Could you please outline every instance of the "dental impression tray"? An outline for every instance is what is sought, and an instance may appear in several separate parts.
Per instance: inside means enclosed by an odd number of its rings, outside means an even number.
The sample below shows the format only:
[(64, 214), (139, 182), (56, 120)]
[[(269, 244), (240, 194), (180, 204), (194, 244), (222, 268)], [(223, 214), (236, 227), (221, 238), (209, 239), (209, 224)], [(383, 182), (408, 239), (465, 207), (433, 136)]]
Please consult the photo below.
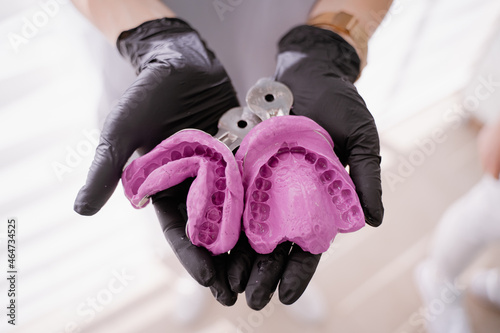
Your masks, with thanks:
[[(133, 161), (123, 172), (122, 181), (127, 197), (136, 209), (146, 206), (151, 196), (195, 176), (187, 197), (188, 222), (186, 228), (188, 236), (193, 244), (207, 248), (214, 255), (225, 253), (234, 247), (240, 235), (242, 216), (244, 230), (252, 247), (259, 253), (270, 253), (280, 242), (291, 241), (312, 253), (321, 253), (327, 250), (337, 233), (354, 231), (364, 226), (364, 216), (351, 179), (333, 151), (333, 142), (329, 134), (315, 122), (305, 117), (288, 115), (294, 100), (291, 91), (283, 84), (267, 79), (261, 79), (248, 92), (246, 100), (248, 106), (230, 109), (219, 120), (219, 130), (215, 137), (197, 129), (185, 129), (169, 137), (147, 154)], [(232, 151), (239, 147), (235, 157)]]

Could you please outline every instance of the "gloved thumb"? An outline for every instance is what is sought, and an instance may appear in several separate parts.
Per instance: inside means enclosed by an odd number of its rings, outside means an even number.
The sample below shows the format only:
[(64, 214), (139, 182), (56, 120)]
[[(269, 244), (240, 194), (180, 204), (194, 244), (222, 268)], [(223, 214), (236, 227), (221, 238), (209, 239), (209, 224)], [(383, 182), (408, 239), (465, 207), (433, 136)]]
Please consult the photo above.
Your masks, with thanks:
[(381, 176), (380, 160), (379, 152), (378, 135), (374, 126), (371, 130), (366, 130), (363, 136), (358, 137), (355, 141), (354, 145), (347, 160), (350, 170), (350, 175), (356, 187), (356, 191), (359, 197), (364, 213), (366, 223), (375, 227), (379, 226), (382, 222), (384, 211), (382, 200)]
[(113, 144), (108, 141), (101, 135), (100, 141), (97, 149), (87, 177), (86, 184), (80, 190), (74, 204), (74, 209), (77, 213), (88, 216), (93, 215), (100, 210), (112, 195), (120, 179), (124, 165), (135, 149), (120, 145)]

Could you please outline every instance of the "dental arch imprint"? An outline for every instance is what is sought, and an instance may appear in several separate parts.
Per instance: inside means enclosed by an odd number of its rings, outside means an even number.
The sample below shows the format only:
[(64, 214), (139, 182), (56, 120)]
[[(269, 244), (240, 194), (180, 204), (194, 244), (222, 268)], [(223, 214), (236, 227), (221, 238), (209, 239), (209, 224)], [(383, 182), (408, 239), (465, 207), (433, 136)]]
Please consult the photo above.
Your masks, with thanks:
[[(351, 179), (333, 151), (333, 141), (325, 130), (309, 118), (288, 115), (294, 99), (291, 92), (285, 85), (266, 78), (260, 80), (249, 91), (246, 97), (247, 106), (234, 108), (225, 113), (219, 120), (219, 132), (213, 137), (201, 130), (187, 129), (178, 132), (165, 140), (147, 154), (135, 160), (124, 170), (122, 178), (125, 194), (135, 208), (141, 208), (148, 204), (150, 196), (180, 183), (189, 177), (196, 177), (192, 184), (187, 197), (188, 222), (186, 232), (192, 243), (206, 248), (215, 255), (227, 252), (233, 248), (239, 237), (243, 215), (243, 227), (251, 245), (258, 253), (269, 253), (280, 243), (286, 241), (294, 242), (304, 250), (315, 254), (325, 252), (338, 232), (349, 232), (357, 230), (364, 226), (364, 216)], [(236, 155), (231, 152), (240, 147)]]

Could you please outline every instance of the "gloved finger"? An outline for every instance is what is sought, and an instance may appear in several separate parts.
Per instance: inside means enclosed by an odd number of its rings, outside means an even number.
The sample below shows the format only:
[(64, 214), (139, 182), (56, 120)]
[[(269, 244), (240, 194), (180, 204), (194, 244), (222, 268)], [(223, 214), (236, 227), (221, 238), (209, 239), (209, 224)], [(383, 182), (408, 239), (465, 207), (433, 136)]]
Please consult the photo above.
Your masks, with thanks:
[(106, 118), (95, 155), (87, 176), (86, 183), (80, 190), (75, 201), (74, 210), (81, 215), (93, 215), (98, 212), (111, 196), (115, 189), (121, 176), (124, 166), (132, 154), (141, 144), (138, 138), (138, 133), (144, 132), (137, 129), (144, 128), (139, 118), (141, 112), (135, 112), (137, 107), (140, 111), (144, 105), (138, 105), (135, 100), (140, 93), (141, 82), (139, 77), (134, 84), (130, 86), (120, 99), (119, 103), (115, 107)]
[(216, 277), (216, 271), (212, 255), (204, 248), (193, 245), (186, 234), (186, 218), (185, 205), (187, 192), (193, 179), (189, 179), (178, 185), (161, 192), (153, 198), (154, 207), (165, 237), (178, 259), (191, 276), (199, 283), (204, 286), (209, 286), (215, 283)]
[(211, 292), (217, 301), (223, 305), (228, 306), (234, 305), (237, 299), (237, 293), (231, 290), (228, 279), (227, 270), (227, 264), (230, 256), (226, 253), (213, 257), (215, 265), (216, 273), (216, 278), (214, 283), (210, 287)]
[(288, 260), (279, 285), (279, 298), (282, 303), (288, 305), (293, 303), (302, 295), (314, 274), (321, 258), (321, 254), (312, 254), (302, 250), (298, 245), (294, 244), (288, 258)]
[(228, 265), (227, 273), (230, 287), (235, 292), (240, 293), (245, 290), (257, 254), (251, 247), (248, 241), (246, 234), (242, 232), (238, 241), (234, 248), (231, 250)]
[(249, 307), (255, 310), (260, 310), (268, 304), (274, 293), (284, 270), (289, 252), (292, 244), (289, 242), (285, 242), (278, 245), (272, 253), (268, 254), (258, 254), (255, 261), (245, 290), (247, 303)]
[(379, 226), (382, 222), (384, 211), (382, 200), (381, 173), (380, 165), (381, 159), (379, 152), (379, 140), (377, 131), (374, 124), (371, 126), (367, 126), (362, 135), (350, 137), (352, 139), (350, 153), (347, 159), (350, 169), (350, 175), (356, 187), (356, 191), (359, 197), (365, 216), (366, 223), (375, 227)]
[[(124, 166), (134, 151), (146, 144), (147, 139), (154, 141), (146, 148), (151, 149), (164, 138), (154, 131), (156, 119), (147, 113), (160, 103), (153, 93), (160, 94), (151, 88), (159, 83), (153, 82), (154, 74), (152, 70), (143, 70), (132, 85), (122, 95), (119, 102), (107, 116), (100, 137), (100, 141), (87, 177), (86, 183), (78, 193), (74, 206), (75, 211), (82, 215), (92, 215), (98, 212), (114, 192), (122, 173)], [(140, 154), (148, 153), (147, 149)], [(164, 79), (161, 83), (166, 84)]]
[(86, 180), (86, 184), (81, 188), (76, 198), (74, 205), (74, 210), (79, 214), (88, 216), (93, 215), (99, 211), (112, 195), (120, 179), (123, 167), (135, 149), (131, 147), (124, 148), (126, 147), (118, 147), (110, 143), (101, 136), (100, 142), (98, 146)]

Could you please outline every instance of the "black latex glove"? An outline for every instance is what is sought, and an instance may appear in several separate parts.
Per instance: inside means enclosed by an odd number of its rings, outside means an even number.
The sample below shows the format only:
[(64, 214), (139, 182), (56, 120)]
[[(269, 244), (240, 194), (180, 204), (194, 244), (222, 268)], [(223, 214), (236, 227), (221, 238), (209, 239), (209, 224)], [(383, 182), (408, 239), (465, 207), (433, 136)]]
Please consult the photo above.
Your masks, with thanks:
[[(381, 200), (381, 191), (379, 141), (377, 130), (373, 119), (365, 104), (353, 84), (360, 72), (360, 60), (355, 51), (345, 40), (331, 31), (309, 26), (300, 26), (293, 29), (283, 37), (279, 43), (279, 52), (276, 73), (276, 80), (288, 86), (294, 95), (294, 103), (291, 114), (306, 116), (314, 120), (329, 132), (334, 141), (336, 154), (344, 165), (349, 165), (351, 175), (365, 215), (366, 223), (373, 226), (381, 225), (383, 215), (383, 206)], [(230, 284), (234, 291), (240, 292), (245, 289), (247, 302), (253, 309), (261, 309), (267, 304), (279, 284), (279, 299), (286, 304), (291, 304), (301, 296), (313, 275), (320, 260), (320, 256), (305, 252), (296, 245), (285, 243), (279, 245), (273, 253), (266, 255), (251, 254), (248, 250), (245, 255), (235, 255), (228, 269)]]
[[(185, 22), (179, 19), (165, 18), (147, 22), (136, 28), (122, 33), (118, 38), (117, 46), (121, 54), (128, 59), (137, 70), (138, 76), (136, 80), (121, 97), (118, 104), (107, 117), (101, 135), (99, 144), (85, 184), (78, 194), (74, 207), (75, 211), (83, 215), (92, 215), (99, 211), (113, 193), (121, 176), (123, 167), (134, 151), (145, 154), (166, 138), (183, 128), (197, 128), (214, 135), (217, 131), (218, 120), (224, 112), (239, 105), (231, 82), (222, 65), (204, 43), (197, 32)], [(220, 263), (224, 257), (218, 258), (212, 257), (206, 249), (193, 246), (187, 237), (185, 231), (186, 222), (178, 207), (184, 205), (190, 182), (185, 182), (177, 187), (163, 193), (153, 200), (156, 211), (167, 239), (176, 254), (186, 269), (200, 284), (212, 287), (220, 302), (228, 305), (236, 301), (236, 294), (230, 291), (227, 285), (227, 278), (223, 276)]]
[(373, 118), (353, 84), (359, 74), (360, 61), (355, 51), (343, 38), (331, 31), (311, 26), (300, 26), (293, 29), (280, 40), (276, 80), (285, 84), (290, 88), (294, 96), (294, 103), (291, 113), (311, 118), (328, 131), (335, 144), (334, 150), (343, 165), (349, 165), (351, 177), (355, 185), (365, 216), (366, 223), (372, 226), (378, 226), (382, 223), (384, 209), (381, 200), (380, 153), (378, 133)]

